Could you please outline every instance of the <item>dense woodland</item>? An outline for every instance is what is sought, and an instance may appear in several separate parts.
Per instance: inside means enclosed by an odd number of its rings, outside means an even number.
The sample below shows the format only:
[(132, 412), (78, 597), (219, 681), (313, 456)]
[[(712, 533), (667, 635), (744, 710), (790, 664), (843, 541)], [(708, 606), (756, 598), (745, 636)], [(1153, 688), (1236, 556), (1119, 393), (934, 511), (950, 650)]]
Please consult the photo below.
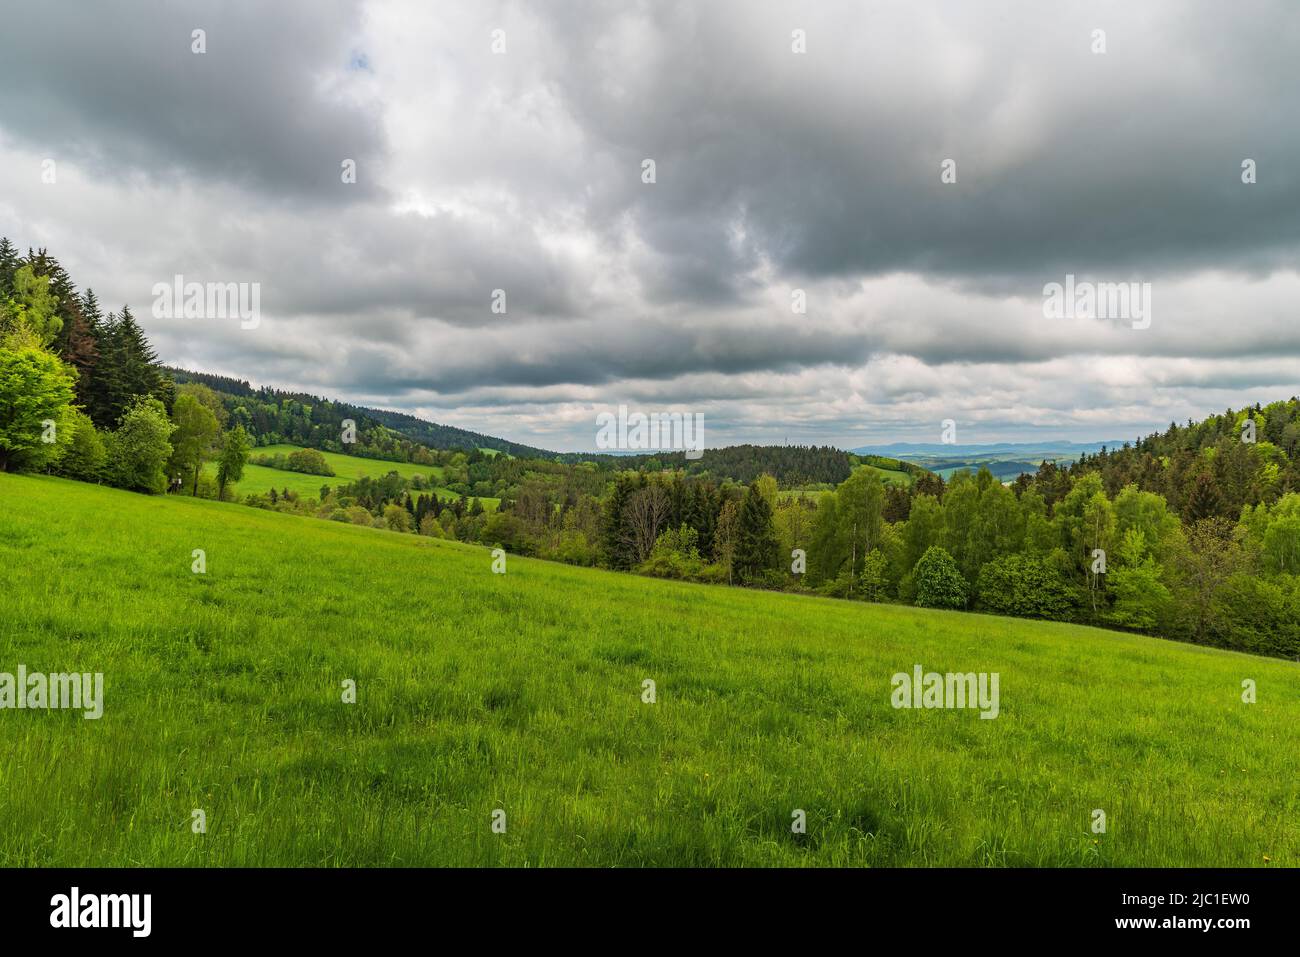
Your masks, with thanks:
[[(0, 469), (45, 471), (148, 493), (170, 492), (242, 501), (253, 506), (504, 548), (511, 553), (674, 578), (1103, 625), (1278, 656), (1300, 659), (1300, 401), (1294, 399), (1210, 416), (1059, 467), (1050, 462), (1006, 485), (985, 470), (957, 473), (948, 482), (915, 466), (822, 448), (741, 446), (707, 451), (697, 461), (669, 452), (634, 456), (556, 454), (389, 412), (251, 385), (240, 380), (163, 368), (128, 307), (105, 313), (90, 288), (80, 293), (64, 269), (43, 250), (20, 255), (6, 239), (0, 243)], [(428, 474), (405, 479), (394, 471), (353, 482), (335, 481), (323, 457), (311, 451), (258, 459), (257, 447), (283, 443), (429, 467)], [(306, 499), (291, 490), (240, 496), (238, 486), (250, 457), (276, 469), (323, 476), (319, 495)], [(342, 441), (346, 419), (356, 424), (355, 443)], [(886, 473), (905, 473), (906, 481), (884, 481)]]

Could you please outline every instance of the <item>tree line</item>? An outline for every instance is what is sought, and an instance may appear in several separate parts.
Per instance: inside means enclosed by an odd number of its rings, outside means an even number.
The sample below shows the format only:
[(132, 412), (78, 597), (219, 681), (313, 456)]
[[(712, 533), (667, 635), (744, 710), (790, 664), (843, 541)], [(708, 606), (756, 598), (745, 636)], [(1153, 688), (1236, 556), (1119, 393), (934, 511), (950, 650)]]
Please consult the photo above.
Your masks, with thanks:
[(158, 357), (126, 305), (117, 313), (104, 313), (92, 289), (80, 293), (64, 268), (43, 249), (20, 256), (8, 238), (0, 239), (0, 470), (44, 470), (86, 481), (105, 482), (126, 489), (156, 493), (186, 484), (197, 495), (203, 464), (216, 459), (218, 491), (240, 480), (251, 443), (247, 432), (237, 424), (227, 431), (224, 406), (210, 389), (192, 384), (178, 388), (158, 362)]
[[(506, 548), (514, 553), (664, 577), (815, 593), (833, 597), (1097, 624), (1289, 658), (1300, 657), (1300, 403), (1294, 398), (1191, 422), (1062, 467), (1050, 462), (1006, 485), (986, 470), (957, 472), (951, 479), (831, 450), (746, 446), (709, 452), (699, 461), (657, 455), (577, 461), (486, 454), (479, 449), (431, 449), (361, 415), (356, 423), (365, 454), (428, 465), (428, 474), (405, 478), (394, 472), (345, 484), (323, 484), (318, 497), (305, 499), (288, 490), (244, 497), (249, 505)], [(62, 268), (42, 250), (19, 257), (7, 240), (0, 242), (0, 468), (44, 470), (136, 490), (231, 497), (255, 443), (317, 443), (328, 449), (357, 407), (218, 379), (172, 381), (127, 309), (103, 316), (91, 290), (79, 294)], [(330, 471), (320, 452), (304, 451), (267, 465), (324, 476)], [(880, 467), (907, 473), (907, 483), (882, 482)], [(482, 506), (484, 497), (501, 500), (495, 511)]]

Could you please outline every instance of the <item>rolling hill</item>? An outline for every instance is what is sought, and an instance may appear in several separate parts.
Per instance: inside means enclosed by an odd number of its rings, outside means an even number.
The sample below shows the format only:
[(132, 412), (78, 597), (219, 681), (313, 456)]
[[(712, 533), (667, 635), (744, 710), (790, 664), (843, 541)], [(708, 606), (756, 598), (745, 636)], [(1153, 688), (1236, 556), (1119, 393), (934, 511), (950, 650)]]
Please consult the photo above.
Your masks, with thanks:
[[(1141, 865), (1294, 866), (1300, 862), (1300, 755), (1293, 742), (1300, 711), (1300, 671), (1296, 664), (1076, 626), (686, 584), (509, 557), (506, 574), (494, 574), (488, 549), (182, 497), (149, 497), (47, 477), (0, 475), (0, 671), (103, 672), (104, 712), (98, 721), (67, 711), (4, 710), (5, 760), (0, 763), (0, 866), (265, 865)], [(891, 707), (891, 675), (927, 670), (1000, 674), (1000, 711), (991, 721), (970, 710), (910, 710)], [(1258, 704), (1242, 703), (1243, 680), (1257, 682)], [(1090, 831), (1095, 809), (1107, 814), (1106, 833)], [(195, 548), (205, 551), (206, 573), (191, 571)], [(194, 809), (205, 811), (206, 834), (191, 828)], [(346, 681), (355, 681), (356, 703), (341, 700)], [(790, 827), (802, 810), (807, 833)]]
[[(366, 476), (377, 478), (393, 471), (406, 478), (420, 475), (432, 480), (441, 480), (443, 471), (441, 467), (372, 459), (322, 451), (322, 455), (336, 474), (329, 476), (309, 474), (248, 463), (245, 467), (243, 479), (233, 487), (236, 498), (252, 494), (265, 494), (273, 488), (279, 491), (287, 488), (306, 498), (319, 498), (321, 486), (340, 486)], [(262, 456), (287, 455), (298, 450), (300, 446), (277, 444), (252, 449), (252, 460)], [(452, 501), (461, 496), (446, 487), (437, 487), (432, 490), (443, 500)], [(484, 509), (495, 510), (501, 502), (497, 497), (480, 497)], [(207, 462), (203, 472), (215, 478), (216, 462)]]
[[(363, 424), (369, 423), (380, 425), (415, 442), (437, 449), (469, 449), (478, 448), (517, 456), (550, 459), (557, 457), (555, 453), (465, 429), (430, 422), (406, 413), (377, 409), (346, 402), (333, 402), (310, 394), (267, 387), (254, 389), (248, 381), (204, 372), (173, 367), (162, 367), (177, 385), (191, 383), (205, 385), (222, 395), (233, 398), (276, 403), (291, 401), (311, 407), (329, 407), (331, 422), (346, 415)], [(338, 429), (332, 429), (332, 434), (336, 439)]]

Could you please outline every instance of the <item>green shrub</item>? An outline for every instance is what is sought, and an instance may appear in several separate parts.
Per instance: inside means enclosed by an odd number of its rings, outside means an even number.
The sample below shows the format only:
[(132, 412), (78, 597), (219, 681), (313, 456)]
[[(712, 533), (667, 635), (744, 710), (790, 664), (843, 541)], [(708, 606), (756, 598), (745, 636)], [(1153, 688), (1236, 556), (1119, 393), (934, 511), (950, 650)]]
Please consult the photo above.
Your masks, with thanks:
[(965, 608), (966, 603), (967, 585), (951, 555), (941, 546), (930, 546), (917, 562), (914, 571), (916, 596), (915, 603), (919, 607), (957, 609)]
[(43, 468), (57, 459), (72, 437), (69, 430), (74, 380), (68, 368), (56, 357), (38, 348), (27, 346), (16, 349), (0, 348), (0, 471)]
[(285, 462), (285, 469), (301, 473), (334, 477), (335, 473), (326, 460), (321, 452), (315, 449), (306, 448), (297, 450), (289, 454)]
[(118, 487), (145, 492), (162, 493), (167, 489), (167, 479), (164, 468), (172, 453), (170, 438), (173, 428), (162, 402), (152, 397), (137, 397), (125, 413), (109, 444), (108, 474), (112, 483)]
[(693, 528), (684, 524), (676, 529), (669, 529), (659, 535), (648, 559), (635, 568), (639, 573), (666, 578), (697, 580), (705, 566), (698, 549), (698, 532)]
[(1214, 597), (1217, 608), (1214, 644), (1256, 654), (1272, 655), (1294, 659), (1300, 656), (1300, 576), (1283, 575), (1262, 579), (1248, 573), (1238, 573), (1228, 579)]
[(73, 432), (69, 444), (58, 463), (58, 471), (62, 474), (81, 481), (97, 482), (101, 480), (106, 462), (107, 452), (104, 440), (88, 416), (81, 412), (73, 410), (69, 417)]
[(1012, 554), (988, 562), (981, 568), (977, 584), (978, 607), (991, 612), (1021, 617), (1062, 619), (1070, 617), (1072, 603), (1068, 583), (1064, 581), (1053, 564), (1040, 558), (1022, 554)]

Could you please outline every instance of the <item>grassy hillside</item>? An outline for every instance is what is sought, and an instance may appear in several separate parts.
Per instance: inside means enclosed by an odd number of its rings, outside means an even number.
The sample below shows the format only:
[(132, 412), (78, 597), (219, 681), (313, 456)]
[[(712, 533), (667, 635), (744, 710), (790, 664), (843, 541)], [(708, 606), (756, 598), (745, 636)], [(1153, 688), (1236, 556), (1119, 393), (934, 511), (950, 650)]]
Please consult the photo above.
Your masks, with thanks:
[[(675, 583), (518, 559), (496, 576), (486, 549), (180, 497), (147, 497), (49, 478), (0, 475), (0, 670), (104, 672), (104, 717), (94, 722), (64, 711), (0, 711), (0, 865), (708, 865), (1300, 865), (1300, 750), (1300, 666), (1088, 628)], [(998, 671), (1001, 715), (982, 721), (974, 711), (894, 710), (889, 678), (920, 663), (929, 671)], [(1258, 682), (1258, 704), (1240, 702), (1244, 678)], [(1093, 808), (1107, 812), (1107, 834), (1089, 832)], [(191, 833), (192, 809), (206, 810), (208, 833)], [(807, 834), (790, 833), (793, 810), (807, 811)], [(340, 702), (343, 680), (357, 681), (357, 704)], [(206, 550), (207, 574), (191, 573), (194, 548)], [(642, 703), (643, 680), (657, 682), (657, 703)], [(506, 811), (506, 834), (489, 827), (496, 808)]]
[(911, 487), (914, 481), (913, 476), (903, 470), (887, 469), (867, 464), (858, 467), (866, 469), (880, 476), (884, 483)]
[[(402, 462), (392, 462), (325, 451), (319, 452), (334, 471), (336, 480), (351, 481), (367, 476), (375, 478), (393, 471), (407, 478), (417, 475), (441, 479), (443, 472), (442, 467)], [(252, 449), (252, 456), (281, 454), (286, 456), (299, 450), (299, 446), (287, 444), (276, 444)]]
[[(235, 494), (240, 497), (251, 494), (263, 494), (274, 488), (278, 491), (288, 488), (304, 497), (319, 498), (321, 486), (338, 486), (352, 482), (364, 476), (378, 478), (394, 470), (407, 479), (418, 474), (434, 480), (442, 480), (444, 470), (440, 467), (401, 462), (392, 462), (323, 451), (321, 453), (334, 471), (335, 476), (319, 476), (249, 464), (242, 479), (235, 487)], [(281, 454), (286, 456), (301, 447), (285, 444), (253, 448), (252, 457)], [(442, 500), (456, 500), (460, 495), (444, 487), (433, 489)], [(485, 509), (495, 510), (500, 500), (492, 496), (480, 499)], [(205, 472), (215, 477), (216, 463), (210, 462), (205, 467)]]

